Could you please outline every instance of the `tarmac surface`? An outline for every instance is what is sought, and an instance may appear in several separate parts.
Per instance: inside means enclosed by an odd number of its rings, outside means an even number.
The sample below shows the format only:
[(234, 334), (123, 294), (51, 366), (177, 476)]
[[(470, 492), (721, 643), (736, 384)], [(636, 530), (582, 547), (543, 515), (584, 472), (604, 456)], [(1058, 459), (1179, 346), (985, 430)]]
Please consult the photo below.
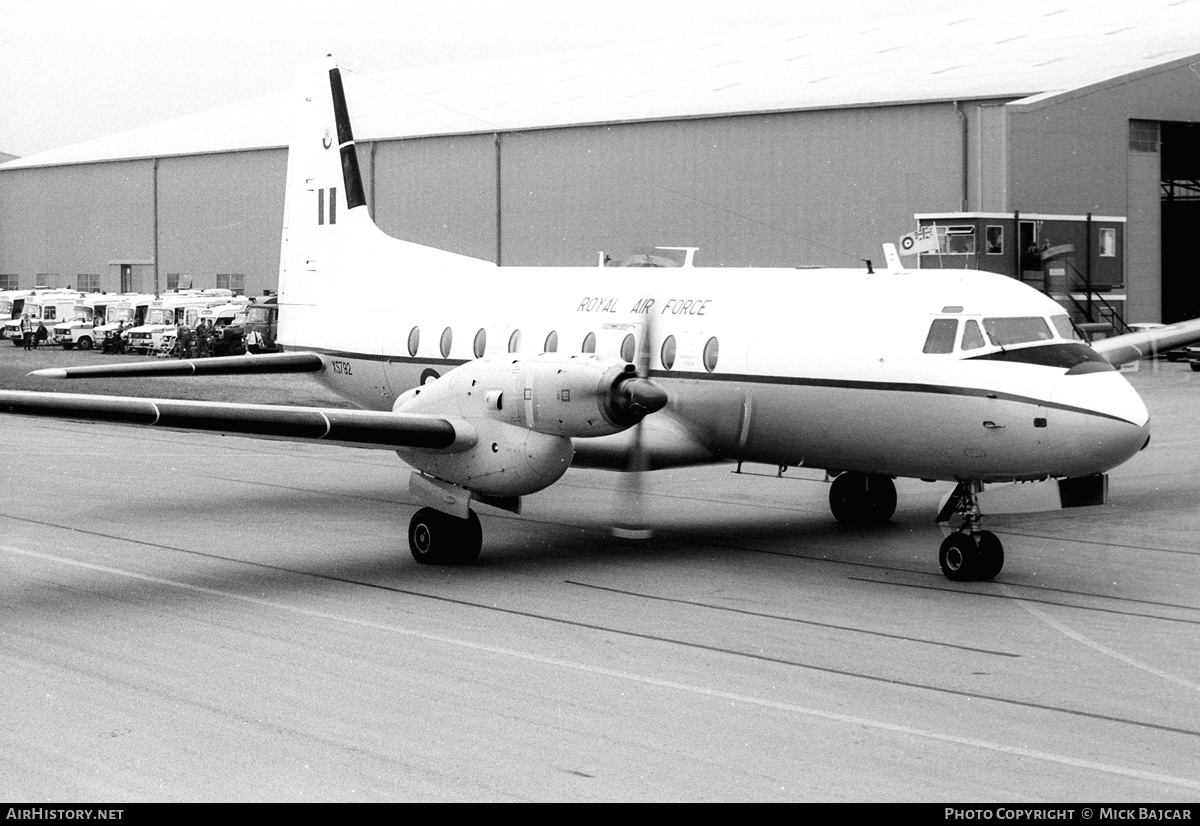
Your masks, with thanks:
[[(945, 486), (902, 479), (895, 520), (878, 531), (841, 530), (829, 515), (822, 473), (760, 467), (736, 476), (728, 466), (651, 473), (643, 491), (654, 539), (634, 543), (610, 538), (619, 475), (571, 470), (560, 484), (527, 499), (521, 517), (480, 508), (485, 547), (478, 565), (456, 568), (420, 567), (408, 553), (407, 468), (391, 453), (16, 417), (3, 417), (5, 494), (0, 511), (0, 793), (6, 801), (253, 800), (1195, 802), (1200, 790), (1200, 373), (1165, 362), (1128, 375), (1152, 411), (1153, 442), (1112, 474), (1108, 506), (987, 519), (1006, 546), (1007, 565), (995, 582), (957, 584), (943, 579), (936, 559), (941, 533), (931, 520)], [(64, 354), (27, 355), (0, 345), (4, 367), (56, 366)], [(308, 378), (282, 377), (308, 405), (321, 395)], [(232, 391), (218, 379), (196, 379), (195, 398)], [(91, 382), (58, 382), (46, 389), (101, 393)]]

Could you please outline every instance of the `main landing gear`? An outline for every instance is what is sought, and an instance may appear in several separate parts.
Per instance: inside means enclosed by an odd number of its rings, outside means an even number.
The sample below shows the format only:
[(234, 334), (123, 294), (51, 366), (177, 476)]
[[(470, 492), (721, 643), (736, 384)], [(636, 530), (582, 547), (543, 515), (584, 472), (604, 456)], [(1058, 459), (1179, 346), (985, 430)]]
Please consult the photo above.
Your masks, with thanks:
[(981, 529), (982, 515), (976, 498), (983, 488), (982, 482), (960, 482), (935, 521), (947, 522), (954, 513), (960, 514), (963, 520), (959, 528), (942, 542), (939, 553), (939, 562), (945, 576), (952, 581), (984, 581), (993, 579), (1001, 570), (1005, 561), (1001, 541), (991, 532)]
[(839, 523), (850, 526), (867, 527), (880, 525), (888, 521), (895, 512), (897, 501), (896, 488), (891, 478), (883, 475), (846, 472), (837, 476), (832, 482), (829, 495), (830, 508), (835, 518)]
[(482, 531), (479, 519), (474, 511), (468, 511), (468, 518), (461, 519), (431, 508), (426, 507), (418, 510), (411, 520), (408, 533), (412, 556), (418, 563), (433, 565), (452, 565), (474, 562), (479, 556), (482, 545)]

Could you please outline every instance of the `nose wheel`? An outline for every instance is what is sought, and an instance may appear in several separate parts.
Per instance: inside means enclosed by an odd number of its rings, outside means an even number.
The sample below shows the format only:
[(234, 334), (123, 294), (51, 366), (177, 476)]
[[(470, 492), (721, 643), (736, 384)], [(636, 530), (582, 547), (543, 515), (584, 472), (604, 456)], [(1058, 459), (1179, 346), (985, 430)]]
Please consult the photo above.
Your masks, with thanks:
[(991, 580), (1000, 573), (1004, 563), (1003, 545), (993, 532), (981, 529), (982, 517), (977, 498), (982, 489), (982, 482), (961, 482), (937, 518), (939, 522), (947, 522), (953, 512), (962, 515), (962, 522), (959, 528), (942, 542), (939, 552), (939, 564), (945, 576), (952, 581), (984, 581)]
[(461, 519), (430, 508), (422, 508), (415, 513), (410, 523), (408, 534), (412, 556), (418, 563), (432, 565), (449, 565), (470, 563), (476, 560), (480, 554), (482, 542), (482, 529), (477, 515), (471, 510), (467, 519)]

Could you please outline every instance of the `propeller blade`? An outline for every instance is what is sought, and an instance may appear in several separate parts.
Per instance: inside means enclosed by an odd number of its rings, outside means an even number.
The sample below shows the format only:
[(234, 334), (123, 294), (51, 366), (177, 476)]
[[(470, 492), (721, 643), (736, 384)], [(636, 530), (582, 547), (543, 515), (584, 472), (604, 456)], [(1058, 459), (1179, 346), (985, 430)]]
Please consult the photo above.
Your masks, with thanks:
[[(623, 539), (642, 540), (653, 538), (653, 531), (647, 524), (644, 493), (645, 475), (650, 466), (649, 457), (645, 449), (642, 430), (643, 425), (641, 421), (633, 427), (633, 440), (626, 472), (622, 474), (616, 498), (618, 511), (611, 530), (612, 536)], [(654, 341), (654, 313), (649, 313), (643, 326), (635, 358), (636, 378), (624, 383), (622, 389), (627, 399), (626, 406), (632, 412), (640, 413), (642, 417), (665, 407), (668, 400), (666, 392), (649, 378), (652, 345)]]

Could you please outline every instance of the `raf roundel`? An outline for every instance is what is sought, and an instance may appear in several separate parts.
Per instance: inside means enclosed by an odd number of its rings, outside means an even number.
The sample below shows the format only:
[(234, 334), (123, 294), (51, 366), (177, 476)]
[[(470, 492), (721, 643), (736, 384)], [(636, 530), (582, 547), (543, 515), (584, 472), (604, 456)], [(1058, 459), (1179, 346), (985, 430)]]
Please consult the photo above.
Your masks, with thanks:
[(915, 244), (915, 238), (911, 235), (906, 235), (901, 240), (901, 247), (904, 252), (911, 251)]

